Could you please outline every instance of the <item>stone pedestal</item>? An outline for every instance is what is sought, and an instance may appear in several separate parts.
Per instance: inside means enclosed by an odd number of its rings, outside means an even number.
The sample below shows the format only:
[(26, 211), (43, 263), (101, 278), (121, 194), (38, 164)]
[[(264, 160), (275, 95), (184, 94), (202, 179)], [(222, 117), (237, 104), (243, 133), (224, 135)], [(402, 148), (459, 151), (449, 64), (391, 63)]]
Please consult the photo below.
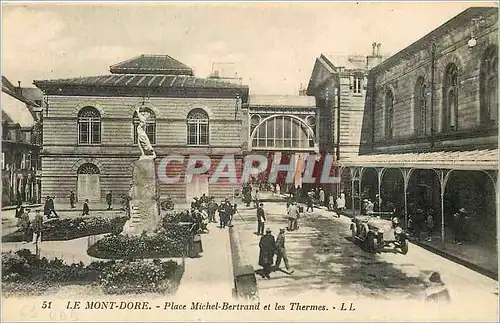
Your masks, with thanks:
[(130, 213), (131, 217), (127, 222), (124, 227), (123, 233), (130, 235), (139, 235), (144, 231), (152, 232), (157, 229), (161, 220), (160, 214), (157, 178), (154, 159), (141, 159), (133, 163), (133, 184), (129, 193), (131, 197), (130, 206)]

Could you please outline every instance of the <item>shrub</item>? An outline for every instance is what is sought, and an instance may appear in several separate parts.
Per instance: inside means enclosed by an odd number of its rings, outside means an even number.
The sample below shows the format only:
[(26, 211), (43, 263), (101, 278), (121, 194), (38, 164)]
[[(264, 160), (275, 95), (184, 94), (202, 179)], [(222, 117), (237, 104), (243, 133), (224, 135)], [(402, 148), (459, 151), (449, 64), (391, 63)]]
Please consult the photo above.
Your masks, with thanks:
[(157, 258), (182, 257), (186, 255), (191, 237), (189, 224), (184, 225), (178, 224), (167, 225), (168, 229), (161, 229), (156, 232), (144, 233), (139, 236), (115, 235), (111, 234), (98, 241), (87, 251), (88, 255), (98, 258), (117, 259), (126, 259)]
[(125, 216), (121, 216), (119, 217), (110, 218), (94, 217), (81, 217), (69, 219), (57, 219), (45, 222), (43, 225), (42, 234), (42, 241), (65, 240), (69, 240), (92, 235), (96, 235), (108, 233), (120, 233), (123, 229), (124, 224), (129, 218)]
[(162, 217), (162, 224), (164, 227), (168, 225), (173, 224), (192, 222), (192, 220), (187, 210), (179, 211), (170, 210), (163, 213), (165, 214)]
[(171, 260), (164, 262), (155, 259), (151, 262), (143, 261), (123, 261), (117, 262), (113, 260), (104, 262), (103, 261), (93, 262), (87, 266), (82, 263), (68, 265), (62, 259), (47, 260), (46, 258), (38, 259), (27, 249), (14, 252), (2, 253), (2, 288), (11, 293), (32, 293), (37, 291), (46, 290), (64, 283), (97, 284), (103, 289), (105, 293), (117, 294), (153, 292), (169, 293), (174, 292), (182, 276), (183, 267)]

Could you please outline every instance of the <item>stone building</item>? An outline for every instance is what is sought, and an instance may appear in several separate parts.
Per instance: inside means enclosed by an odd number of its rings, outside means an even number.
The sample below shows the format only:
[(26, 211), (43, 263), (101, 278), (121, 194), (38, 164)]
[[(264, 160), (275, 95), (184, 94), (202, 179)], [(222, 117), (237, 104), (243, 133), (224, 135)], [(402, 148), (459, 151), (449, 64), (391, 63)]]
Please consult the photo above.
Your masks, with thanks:
[[(158, 157), (158, 164), (165, 155), (206, 155), (211, 158), (213, 170), (224, 155), (232, 154), (241, 165), (242, 148), (240, 135), (242, 126), (241, 102), (246, 102), (248, 95), (248, 86), (195, 77), (191, 68), (167, 55), (142, 55), (109, 67), (111, 74), (101, 76), (35, 81), (34, 84), (44, 92), (47, 102), (43, 131), (44, 144), (41, 156), (43, 170), (42, 185), (43, 196), (52, 195), (65, 200), (72, 189), (80, 201), (87, 198), (93, 201), (101, 201), (111, 189), (114, 198), (127, 193), (130, 187), (132, 175), (131, 163), (140, 158), (136, 134), (137, 118), (135, 112), (136, 107), (151, 113), (146, 126), (146, 131)], [(183, 163), (171, 163), (166, 169), (167, 177), (181, 175), (179, 182), (170, 184), (159, 182), (159, 189), (162, 196), (170, 195), (174, 200), (182, 201), (205, 193), (221, 198), (232, 194), (234, 187), (227, 183), (208, 184), (208, 174), (194, 178), (189, 184), (185, 182), (184, 170), (187, 162), (187, 157)]]
[[(356, 55), (329, 54), (325, 53), (316, 59), (310, 80), (306, 91), (307, 95), (315, 96), (318, 108), (318, 115), (319, 151), (323, 154), (333, 154), (337, 160), (359, 155), (362, 146), (362, 132), (370, 131), (362, 127), (364, 115), (368, 70), (385, 59), (381, 52), (381, 44), (372, 43), (372, 54), (368, 56)], [(338, 186), (333, 186), (328, 189), (333, 192), (338, 191)]]
[[(242, 105), (247, 113), (243, 122), (244, 128), (242, 142), (243, 140), (246, 153), (267, 155), (269, 171), (263, 174), (269, 174), (272, 162), (284, 164), (290, 164), (290, 158), (295, 158), (294, 166), (301, 167), (309, 154), (318, 154), (318, 118), (315, 98), (310, 96), (276, 95), (249, 95), (248, 104)], [(285, 193), (285, 176), (278, 176), (277, 181)], [(302, 186), (299, 175), (293, 183), (295, 187)], [(292, 185), (288, 185), (287, 190), (291, 189)], [(279, 175), (285, 175), (284, 171)]]
[[(340, 160), (344, 176), (349, 178), (344, 182), (344, 190), (352, 192), (352, 197), (366, 197), (377, 201), (382, 209), (390, 202), (396, 207), (397, 213), (406, 224), (412, 218), (413, 230), (423, 228), (426, 224), (416, 216), (418, 209), (433, 213), (436, 225), (434, 241), (450, 250), (454, 250), (477, 264), (496, 272), (496, 260), (498, 140), (498, 8), (469, 8), (412, 44), (373, 68), (369, 72), (361, 138), (360, 142), (362, 155)], [(456, 251), (457, 246), (451, 243), (455, 236), (453, 215), (464, 207), (468, 214), (460, 239), (469, 246)]]
[(40, 105), (28, 99), (24, 96), (21, 88), (13, 85), (6, 77), (2, 76), (2, 98), (1, 102), (2, 114), (2, 206), (14, 205), (18, 203), (40, 203), (40, 190), (41, 184), (38, 176), (40, 171), (39, 154), (41, 139), (38, 132), (39, 128), (39, 121)]

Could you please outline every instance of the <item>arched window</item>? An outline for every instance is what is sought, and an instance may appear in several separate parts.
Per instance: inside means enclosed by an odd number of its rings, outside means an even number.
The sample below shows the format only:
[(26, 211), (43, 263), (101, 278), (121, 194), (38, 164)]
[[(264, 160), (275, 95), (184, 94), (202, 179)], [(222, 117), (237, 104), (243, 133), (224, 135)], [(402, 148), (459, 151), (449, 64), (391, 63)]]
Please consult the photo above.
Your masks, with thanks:
[(100, 174), (99, 168), (95, 165), (91, 163), (85, 163), (80, 166), (77, 171), (77, 174)]
[(96, 108), (92, 107), (84, 107), (79, 111), (78, 116), (78, 144), (101, 144), (101, 117), (99, 112)]
[(480, 104), (481, 124), (498, 124), (498, 63), (497, 46), (491, 46), (486, 49), (481, 63), (480, 82)]
[(268, 119), (258, 125), (254, 121), (255, 114), (252, 118), (252, 148), (314, 148), (315, 139), (314, 134), (310, 129), (310, 128), (314, 129), (316, 122), (316, 117), (312, 115), (306, 117), (304, 121), (299, 120), (290, 116), (275, 116)]
[(443, 116), (442, 127), (443, 131), (454, 131), (458, 130), (458, 67), (452, 63), (447, 66), (445, 72), (443, 92)]
[(187, 145), (209, 145), (209, 119), (207, 114), (204, 110), (200, 109), (195, 109), (190, 111), (187, 118)]
[(387, 90), (385, 97), (385, 135), (386, 139), (391, 139), (393, 136), (393, 129), (394, 107), (394, 96), (391, 90)]
[(427, 85), (423, 77), (420, 77), (416, 84), (414, 100), (414, 128), (415, 134), (420, 135), (425, 135), (427, 131), (427, 115), (428, 105), (427, 94), (428, 90)]
[[(151, 144), (156, 144), (156, 118), (154, 113), (151, 109), (142, 107), (144, 108), (141, 108), (141, 112), (146, 112), (150, 114), (146, 120), (145, 131), (148, 137)], [(133, 117), (133, 128), (134, 144), (137, 144), (137, 125), (139, 124), (139, 120), (137, 116), (137, 112), (134, 112)]]

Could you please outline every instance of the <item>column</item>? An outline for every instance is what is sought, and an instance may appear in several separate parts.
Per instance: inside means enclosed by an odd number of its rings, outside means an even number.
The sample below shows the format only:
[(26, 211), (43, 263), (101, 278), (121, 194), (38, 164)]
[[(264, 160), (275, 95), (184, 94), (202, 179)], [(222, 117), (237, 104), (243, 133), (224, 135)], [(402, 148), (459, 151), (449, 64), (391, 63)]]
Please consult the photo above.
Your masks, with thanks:
[(382, 206), (381, 187), (383, 175), (385, 168), (376, 168), (377, 172), (378, 182), (378, 198), (379, 212), (382, 211), (381, 205)]
[(441, 204), (441, 240), (444, 246), (445, 238), (445, 227), (444, 202), (444, 198), (446, 186), (447, 182), (452, 171), (453, 170), (447, 170), (442, 169), (438, 170), (434, 170), (438, 173), (438, 175), (440, 182)]
[(408, 208), (407, 193), (409, 181), (411, 175), (414, 169), (413, 168), (409, 169), (403, 169), (399, 169), (402, 171), (404, 182), (404, 207), (405, 229), (407, 229), (408, 221)]

